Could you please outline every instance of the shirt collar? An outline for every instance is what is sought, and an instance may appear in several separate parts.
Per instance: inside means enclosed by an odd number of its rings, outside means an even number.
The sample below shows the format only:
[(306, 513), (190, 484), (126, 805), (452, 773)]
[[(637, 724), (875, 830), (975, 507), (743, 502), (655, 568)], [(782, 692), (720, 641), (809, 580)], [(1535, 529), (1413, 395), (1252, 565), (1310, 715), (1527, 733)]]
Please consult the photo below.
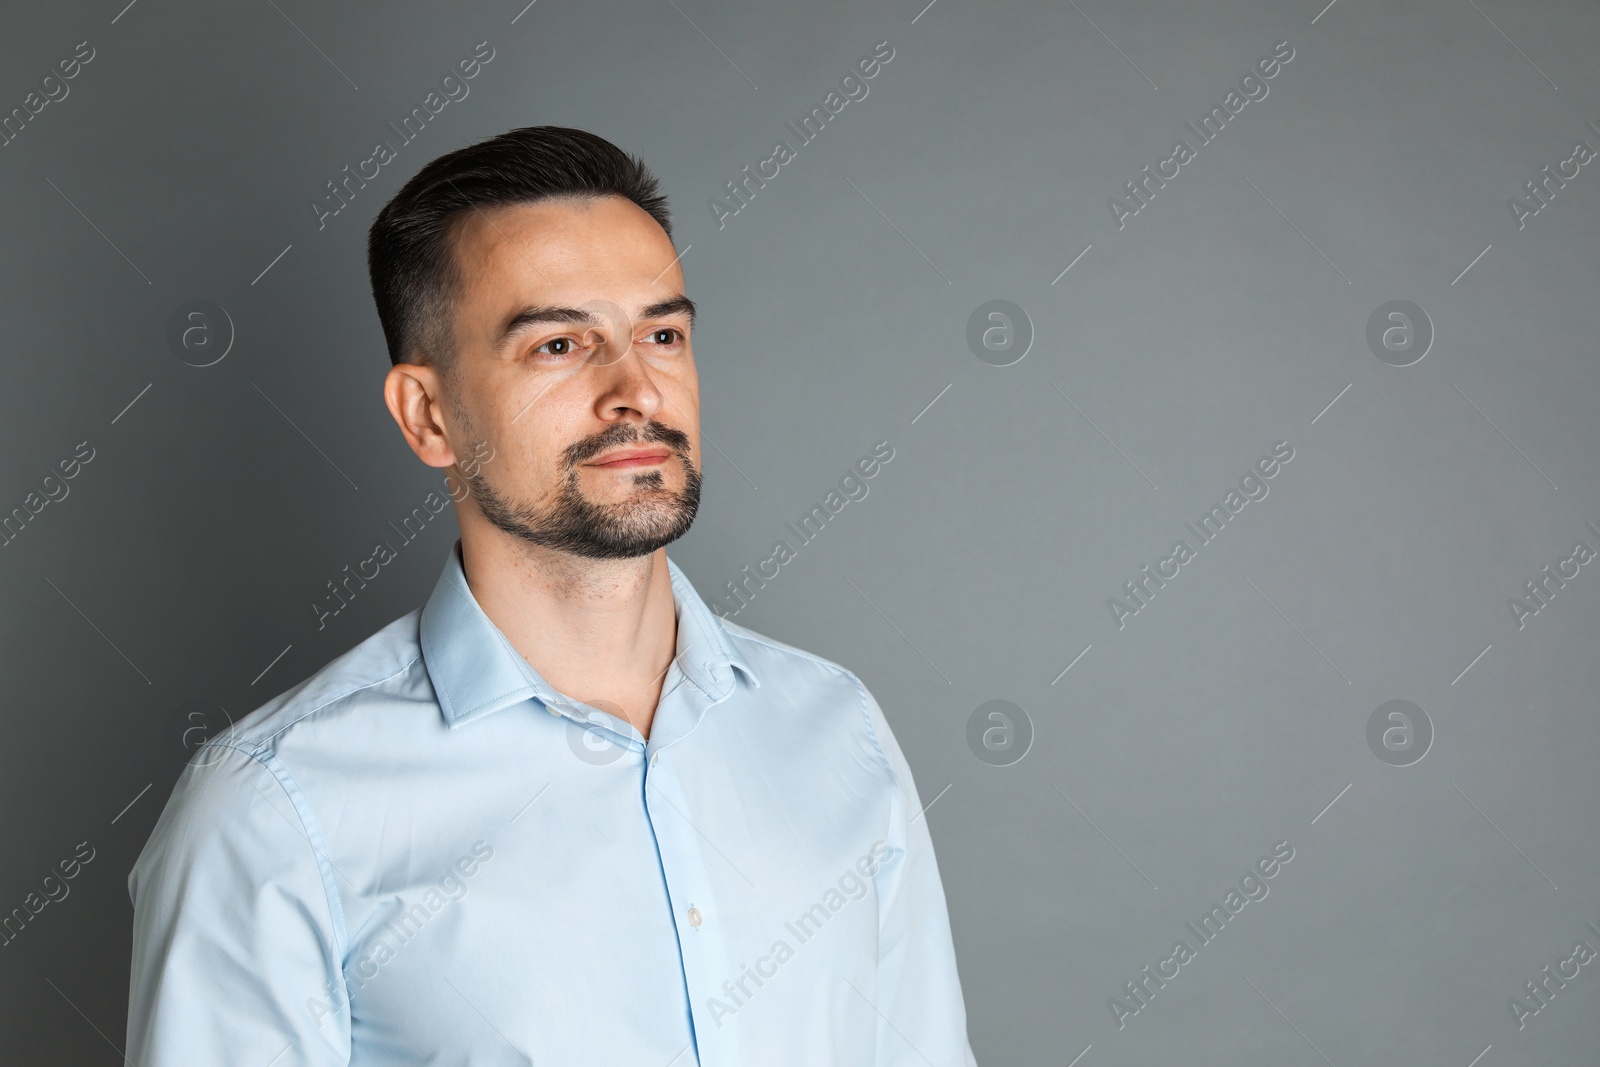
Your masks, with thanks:
[[(531, 698), (561, 714), (574, 702), (560, 694), (534, 669), (484, 613), (465, 579), (460, 540), (456, 539), (419, 623), (422, 655), (446, 722), (452, 728)], [(675, 563), (667, 559), (677, 622), (676, 662), (685, 677), (717, 702), (726, 697), (735, 684), (732, 668), (737, 667), (755, 687), (761, 684), (725, 629)]]

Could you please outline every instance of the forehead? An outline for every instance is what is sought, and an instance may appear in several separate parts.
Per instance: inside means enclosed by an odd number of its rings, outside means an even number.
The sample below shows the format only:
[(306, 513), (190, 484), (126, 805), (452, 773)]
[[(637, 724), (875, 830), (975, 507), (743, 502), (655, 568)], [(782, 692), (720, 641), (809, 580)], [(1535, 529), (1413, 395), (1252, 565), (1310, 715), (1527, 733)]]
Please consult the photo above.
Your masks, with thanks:
[(683, 283), (675, 249), (661, 226), (646, 212), (625, 198), (607, 196), (587, 199), (557, 199), (473, 209), (454, 223), (451, 241), (464, 301), (482, 314), (513, 302), (576, 303), (599, 296), (612, 299), (627, 309), (649, 301), (666, 292), (682, 292)]

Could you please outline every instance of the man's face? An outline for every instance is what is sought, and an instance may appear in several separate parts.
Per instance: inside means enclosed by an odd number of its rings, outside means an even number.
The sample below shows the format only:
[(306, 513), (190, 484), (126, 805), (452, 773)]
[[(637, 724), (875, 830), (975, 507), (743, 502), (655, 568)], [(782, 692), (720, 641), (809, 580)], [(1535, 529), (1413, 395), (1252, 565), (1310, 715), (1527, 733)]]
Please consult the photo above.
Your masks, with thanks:
[(469, 457), (479, 441), (491, 444), (493, 460), (462, 471), (475, 502), (492, 524), (524, 541), (594, 559), (643, 556), (683, 535), (692, 522), (699, 502), (698, 382), (690, 344), (692, 317), (675, 251), (664, 231), (647, 213), (622, 197), (590, 200), (554, 200), (475, 211), (459, 222), (452, 248), (462, 281), (453, 309), (456, 362), (442, 384), (450, 398), (447, 419), (456, 456)]

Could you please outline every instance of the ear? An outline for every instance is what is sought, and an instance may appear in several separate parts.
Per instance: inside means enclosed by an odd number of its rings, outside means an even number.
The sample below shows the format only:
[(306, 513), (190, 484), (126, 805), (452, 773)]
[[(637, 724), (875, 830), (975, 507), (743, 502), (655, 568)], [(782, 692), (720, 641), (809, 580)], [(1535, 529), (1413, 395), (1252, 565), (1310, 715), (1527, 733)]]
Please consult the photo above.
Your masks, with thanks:
[(393, 366), (386, 376), (384, 387), (384, 401), (410, 447), (425, 464), (438, 468), (450, 467), (458, 462), (448, 438), (449, 430), (443, 419), (444, 395), (441, 377), (434, 366), (401, 363)]

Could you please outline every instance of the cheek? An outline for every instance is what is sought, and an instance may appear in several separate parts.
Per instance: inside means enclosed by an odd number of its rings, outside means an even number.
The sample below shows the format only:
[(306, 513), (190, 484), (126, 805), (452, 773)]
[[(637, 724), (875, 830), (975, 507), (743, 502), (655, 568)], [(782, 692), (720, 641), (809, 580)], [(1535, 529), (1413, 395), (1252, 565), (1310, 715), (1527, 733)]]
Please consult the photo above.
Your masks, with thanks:
[(488, 437), (494, 449), (493, 459), (479, 465), (476, 479), (490, 488), (505, 501), (536, 503), (547, 501), (560, 492), (573, 472), (566, 466), (565, 451), (581, 435), (563, 436), (545, 420), (535, 418), (540, 409), (536, 406), (514, 422), (514, 409), (489, 430)]
[(698, 373), (691, 355), (685, 355), (660, 368), (655, 380), (657, 385), (662, 392), (671, 394), (674, 402), (697, 406), (699, 395)]
[(564, 450), (595, 430), (592, 398), (562, 381), (545, 380), (507, 383), (488, 401), (487, 413), (474, 420), (474, 429), (487, 438), (495, 456), (484, 468), (498, 473), (499, 478), (549, 477), (565, 473)]
[(656, 415), (657, 420), (689, 435), (695, 454), (699, 454), (701, 443), (699, 429), (699, 397), (698, 382), (691, 365), (688, 372), (657, 379), (657, 386), (664, 399)]

